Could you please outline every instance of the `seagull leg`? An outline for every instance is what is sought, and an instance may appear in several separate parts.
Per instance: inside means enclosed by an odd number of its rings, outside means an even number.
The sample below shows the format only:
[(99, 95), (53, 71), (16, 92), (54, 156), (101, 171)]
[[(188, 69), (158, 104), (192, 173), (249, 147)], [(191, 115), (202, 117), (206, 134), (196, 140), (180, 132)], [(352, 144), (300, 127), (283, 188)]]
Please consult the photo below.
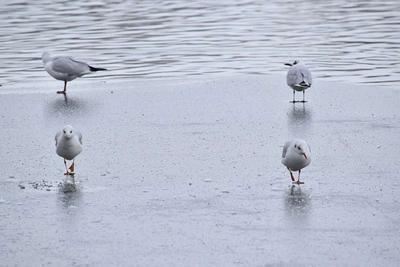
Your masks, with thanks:
[(303, 184), (305, 183), (300, 181), (301, 168), (299, 171), (298, 178), (296, 183), (299, 184)]
[(295, 90), (293, 90), (293, 101), (292, 99), (291, 103), (296, 103), (295, 98)]
[(64, 94), (65, 96), (66, 92), (67, 81), (64, 81), (64, 90), (62, 91), (57, 91), (57, 94)]
[(64, 157), (64, 163), (66, 170), (67, 171), (63, 174), (65, 175), (69, 175), (69, 173), (66, 160), (65, 159)]
[(74, 175), (75, 174), (74, 169), (74, 159), (70, 167), (69, 168), (70, 173), (69, 171), (70, 176), (71, 175)]
[(303, 100), (300, 102), (304, 103), (308, 101), (305, 101), (305, 90), (303, 90)]
[(295, 182), (295, 179), (290, 169), (288, 168), (291, 178), (292, 182)]

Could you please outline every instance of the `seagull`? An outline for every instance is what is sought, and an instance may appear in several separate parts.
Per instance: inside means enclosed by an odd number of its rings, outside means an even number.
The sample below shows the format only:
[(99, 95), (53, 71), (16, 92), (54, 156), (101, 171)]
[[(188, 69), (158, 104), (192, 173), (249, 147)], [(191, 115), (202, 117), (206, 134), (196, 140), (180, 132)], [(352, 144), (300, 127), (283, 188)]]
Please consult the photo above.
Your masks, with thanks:
[(57, 91), (57, 93), (62, 94), (66, 94), (66, 90), (67, 82), (87, 74), (98, 71), (103, 71), (107, 69), (93, 67), (83, 62), (78, 61), (70, 57), (61, 56), (57, 57), (51, 57), (47, 51), (42, 54), (42, 59), (45, 69), (49, 74), (49, 75), (58, 80), (64, 81), (64, 91)]
[[(292, 182), (296, 184), (303, 184), (305, 183), (300, 181), (300, 176), (301, 170), (310, 164), (311, 160), (310, 154), (311, 150), (308, 144), (304, 140), (298, 139), (294, 139), (290, 141), (287, 141), (284, 145), (282, 155), (282, 161), (281, 159), (282, 164), (286, 166), (290, 173)], [(296, 181), (291, 171), (298, 171), (299, 173)]]
[(311, 73), (306, 66), (302, 64), (297, 60), (296, 60), (292, 63), (285, 63), (285, 65), (290, 66), (290, 68), (287, 73), (287, 85), (293, 89), (293, 99), (292, 103), (296, 103), (295, 98), (295, 92), (298, 91), (302, 91), (303, 93), (303, 100), (297, 102), (306, 102), (305, 99), (305, 90), (311, 87), (312, 83), (312, 78)]
[[(64, 159), (64, 164), (67, 172), (63, 175), (74, 175), (74, 159), (77, 155), (81, 153), (82, 149), (82, 134), (74, 130), (72, 126), (66, 125), (63, 130), (58, 132), (55, 137), (56, 151), (57, 154)], [(71, 160), (73, 161), (70, 167), (67, 167), (67, 160)]]

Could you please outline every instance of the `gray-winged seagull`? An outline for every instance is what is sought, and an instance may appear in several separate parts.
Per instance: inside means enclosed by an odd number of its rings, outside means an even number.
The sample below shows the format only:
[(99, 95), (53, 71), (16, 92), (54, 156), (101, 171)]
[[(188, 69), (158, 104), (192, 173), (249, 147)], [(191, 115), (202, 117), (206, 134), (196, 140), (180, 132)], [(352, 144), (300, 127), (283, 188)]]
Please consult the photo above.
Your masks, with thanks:
[[(282, 155), (282, 161), (281, 159), (282, 164), (286, 166), (290, 173), (291, 179), (293, 183), (300, 184), (304, 184), (300, 180), (300, 176), (301, 170), (307, 166), (311, 163), (311, 150), (308, 144), (304, 140), (298, 139), (294, 139), (290, 141), (287, 141), (284, 145)], [(294, 177), (292, 172), (297, 171), (299, 172), (297, 180)]]
[[(287, 85), (293, 89), (293, 99), (292, 103), (301, 102), (306, 102), (305, 99), (305, 90), (311, 87), (312, 83), (312, 78), (311, 73), (306, 66), (300, 63), (298, 63), (300, 62), (296, 60), (292, 63), (285, 63), (285, 65), (290, 66), (290, 68), (287, 73)], [(301, 101), (296, 101), (295, 98), (295, 92), (297, 91), (302, 91), (303, 93), (303, 100)]]
[[(77, 155), (81, 153), (82, 149), (82, 134), (74, 130), (72, 126), (66, 125), (63, 130), (58, 132), (55, 137), (56, 147), (56, 153), (64, 159), (64, 163), (66, 170), (65, 175), (75, 175), (74, 159)], [(71, 160), (73, 161), (69, 168), (67, 165), (67, 160)]]
[(49, 74), (49, 75), (58, 80), (64, 81), (64, 91), (56, 91), (59, 93), (66, 94), (66, 90), (67, 82), (75, 79), (82, 76), (93, 72), (106, 70), (107, 69), (93, 67), (83, 62), (78, 61), (70, 57), (61, 56), (55, 57), (51, 57), (47, 51), (42, 54), (42, 59), (45, 69)]

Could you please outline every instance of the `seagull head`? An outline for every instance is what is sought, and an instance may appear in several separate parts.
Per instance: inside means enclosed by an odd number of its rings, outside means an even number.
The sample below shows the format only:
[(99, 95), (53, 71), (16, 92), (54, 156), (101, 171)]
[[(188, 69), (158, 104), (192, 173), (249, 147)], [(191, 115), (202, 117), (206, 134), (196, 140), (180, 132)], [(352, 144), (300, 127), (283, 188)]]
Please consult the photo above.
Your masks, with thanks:
[(307, 160), (308, 158), (307, 153), (308, 155), (308, 150), (305, 148), (303, 144), (295, 143), (294, 146), (294, 151), (298, 154), (303, 157)]
[(74, 131), (72, 126), (68, 125), (66, 125), (65, 127), (64, 125), (63, 131), (62, 135), (63, 133), (63, 135), (66, 139), (70, 139), (73, 135)]
[(299, 63), (299, 62), (300, 61), (296, 60), (292, 63), (286, 63), (283, 65), (289, 66), (293, 66)]
[(42, 60), (44, 64), (51, 60), (51, 56), (50, 55), (48, 52), (43, 52), (42, 56)]

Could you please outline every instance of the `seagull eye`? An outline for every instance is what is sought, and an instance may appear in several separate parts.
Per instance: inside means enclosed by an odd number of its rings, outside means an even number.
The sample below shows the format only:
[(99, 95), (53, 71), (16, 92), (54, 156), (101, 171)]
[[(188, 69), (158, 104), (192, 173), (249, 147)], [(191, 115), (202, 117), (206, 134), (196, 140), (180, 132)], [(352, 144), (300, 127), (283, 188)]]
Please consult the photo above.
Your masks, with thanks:
[(67, 131), (63, 130), (64, 133), (67, 133), (65, 132)]
[(69, 132), (72, 133), (72, 131)]

